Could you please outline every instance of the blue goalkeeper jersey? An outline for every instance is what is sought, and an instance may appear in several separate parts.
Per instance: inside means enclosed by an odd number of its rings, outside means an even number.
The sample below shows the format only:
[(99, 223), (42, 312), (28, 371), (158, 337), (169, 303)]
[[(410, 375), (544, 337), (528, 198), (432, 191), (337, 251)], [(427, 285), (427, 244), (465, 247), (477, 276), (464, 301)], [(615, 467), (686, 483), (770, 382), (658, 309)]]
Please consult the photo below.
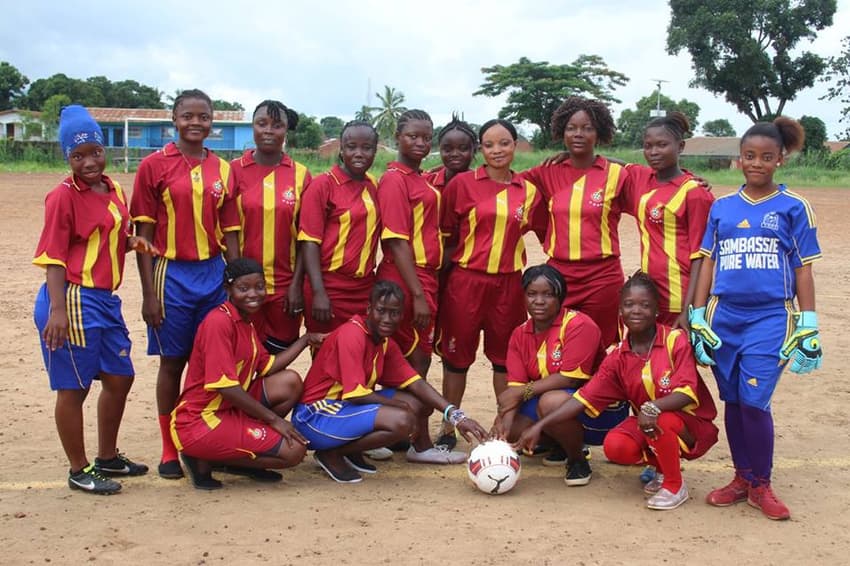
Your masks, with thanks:
[(821, 257), (821, 252), (817, 239), (817, 226), (815, 214), (806, 199), (779, 184), (776, 192), (754, 201), (743, 192), (744, 185), (735, 193), (717, 199), (712, 206), (700, 252), (715, 261), (712, 293), (722, 300), (745, 306), (758, 306), (777, 301), (792, 300), (796, 293), (796, 279), (794, 270)]

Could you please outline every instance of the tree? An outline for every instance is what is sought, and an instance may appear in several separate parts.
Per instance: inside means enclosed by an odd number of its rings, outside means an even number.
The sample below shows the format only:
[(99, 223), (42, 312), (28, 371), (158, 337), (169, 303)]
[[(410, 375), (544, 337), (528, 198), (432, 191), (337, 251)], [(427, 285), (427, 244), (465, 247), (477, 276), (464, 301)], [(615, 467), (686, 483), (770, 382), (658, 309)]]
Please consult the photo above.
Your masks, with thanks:
[(226, 111), (244, 111), (245, 109), (241, 103), (237, 102), (231, 102), (219, 99), (212, 99), (213, 106), (213, 110)]
[(541, 132), (548, 132), (552, 114), (566, 97), (577, 95), (585, 95), (608, 102), (619, 102), (611, 93), (616, 87), (625, 85), (629, 80), (625, 75), (609, 69), (601, 57), (594, 55), (580, 55), (572, 64), (551, 65), (546, 61), (534, 62), (523, 56), (518, 62), (506, 66), (498, 65), (481, 68), (486, 79), (472, 95), (493, 97), (508, 93), (507, 104), (499, 111), (499, 117), (516, 122), (529, 122), (537, 126)]
[[(801, 40), (813, 40), (819, 31), (831, 25), (836, 8), (836, 0), (727, 0), (720, 2), (706, 2), (702, 0), (670, 0), (672, 16), (668, 29), (667, 52), (676, 55), (684, 48), (691, 54), (695, 75), (690, 85), (702, 87), (716, 94), (724, 94), (727, 101), (755, 122), (768, 116), (781, 114), (787, 101), (793, 100), (800, 91), (811, 87), (824, 70), (826, 63), (819, 55), (806, 51), (793, 58), (791, 54)], [(770, 99), (777, 99), (773, 106)]]
[(70, 97), (64, 94), (54, 94), (49, 97), (42, 106), (41, 115), (41, 119), (44, 125), (44, 135), (45, 139), (55, 139), (58, 128), (61, 109), (73, 102)]
[(816, 154), (824, 154), (827, 150), (825, 144), (827, 140), (827, 132), (825, 123), (820, 118), (809, 116), (803, 116), (798, 120), (805, 130), (805, 138), (802, 153), (807, 155)]
[(734, 137), (737, 135), (731, 123), (726, 119), (720, 118), (722, 119), (718, 119), (707, 121), (703, 126), (703, 133), (709, 137)]
[(363, 105), (355, 114), (355, 119), (367, 122), (372, 123), (373, 117), (370, 106)]
[(840, 103), (843, 107), (841, 111), (842, 116), (840, 120), (848, 125), (847, 130), (838, 136), (844, 139), (850, 139), (850, 35), (842, 39), (843, 50), (839, 56), (829, 58), (828, 69), (825, 80), (833, 82), (826, 94), (820, 100), (833, 100), (838, 99)]
[(287, 143), (290, 147), (302, 149), (315, 149), (319, 147), (324, 140), (323, 131), (321, 126), (315, 118), (299, 113), (299, 122), (296, 130), (288, 132), (287, 137)]
[(643, 133), (647, 124), (651, 119), (650, 112), (656, 110), (659, 100), (661, 109), (668, 112), (677, 111), (688, 117), (693, 132), (697, 128), (700, 108), (696, 103), (683, 99), (677, 102), (664, 95), (658, 95), (657, 91), (638, 100), (635, 110), (627, 109), (623, 111), (617, 121), (618, 135), (617, 139), (618, 145), (624, 145), (630, 147), (641, 147), (643, 143)]
[(0, 111), (10, 109), (14, 107), (15, 101), (23, 95), (24, 88), (30, 83), (29, 79), (21, 73), (16, 67), (5, 61), (0, 62)]
[(47, 78), (38, 79), (31, 84), (24, 99), (26, 108), (32, 110), (41, 110), (48, 99), (55, 95), (61, 94), (67, 96), (71, 103), (77, 103), (86, 106), (101, 107), (105, 106), (106, 100), (97, 80), (94, 84), (78, 79), (70, 78), (63, 74), (59, 73)]
[(319, 121), (324, 134), (325, 139), (335, 138), (339, 137), (342, 129), (345, 124), (343, 120), (335, 116), (325, 116)]
[(370, 112), (377, 112), (373, 116), (372, 122), (378, 133), (380, 138), (384, 140), (388, 145), (394, 145), (393, 142), (398, 120), (401, 114), (408, 109), (402, 105), (405, 99), (404, 93), (386, 85), (383, 95), (376, 92), (380, 106), (369, 108)]

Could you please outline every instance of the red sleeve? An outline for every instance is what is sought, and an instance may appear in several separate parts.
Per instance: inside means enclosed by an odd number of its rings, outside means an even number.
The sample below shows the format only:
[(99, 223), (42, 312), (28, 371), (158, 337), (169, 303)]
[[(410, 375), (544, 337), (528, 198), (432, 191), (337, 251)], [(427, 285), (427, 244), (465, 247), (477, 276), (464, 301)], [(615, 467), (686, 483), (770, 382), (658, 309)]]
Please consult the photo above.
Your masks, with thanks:
[(219, 224), (223, 232), (241, 230), (241, 225), (236, 200), (234, 176), (232, 169), (228, 166), (227, 170), (228, 174), (225, 183), (226, 188), (222, 204), (219, 213)]
[(536, 186), (546, 200), (550, 197), (543, 178), (543, 165), (539, 165), (529, 169), (521, 173), (521, 176)]
[(698, 385), (699, 377), (697, 372), (696, 363), (691, 346), (684, 331), (676, 329), (668, 337), (668, 342), (672, 340), (671, 356), (673, 361), (673, 368), (670, 376), (672, 392), (679, 392), (685, 394), (698, 404)]
[(623, 175), (624, 179), (620, 196), (622, 210), (632, 216), (637, 217), (640, 199), (645, 192), (648, 179), (653, 171), (650, 167), (638, 164), (634, 164), (630, 163), (625, 166)]
[(380, 239), (391, 239), (396, 238), (409, 240), (412, 232), (412, 212), (407, 188), (402, 173), (389, 172), (384, 174), (378, 184), (377, 196), (381, 220), (383, 227)]
[(688, 252), (691, 259), (702, 257), (699, 252), (704, 234), (708, 221), (708, 217), (710, 209), (714, 201), (713, 195), (708, 191), (701, 187), (688, 191), (686, 198), (686, 223), (688, 235)]
[(303, 194), (299, 219), (299, 228), (298, 241), (309, 241), (321, 244), (324, 238), (326, 217), (325, 213), (328, 205), (329, 187), (327, 176), (318, 177), (307, 186)]
[(367, 377), (364, 365), (364, 355), (367, 337), (360, 328), (353, 324), (345, 323), (338, 331), (336, 342), (336, 369), (343, 388), (342, 399), (362, 396), (373, 392), (367, 386)]
[(134, 188), (131, 197), (130, 212), (134, 222), (142, 222), (155, 223), (161, 196), (153, 165), (153, 156), (158, 154), (152, 154), (152, 156), (142, 160), (134, 180)]
[(508, 385), (522, 385), (530, 382), (530, 377), (528, 374), (526, 364), (524, 360), (522, 338), (525, 325), (524, 323), (513, 330), (509, 340), (508, 348), (506, 357), (507, 381)]
[(61, 185), (48, 194), (45, 199), (44, 226), (36, 249), (34, 263), (43, 267), (50, 265), (59, 265), (66, 268), (69, 253), (70, 243), (74, 235), (74, 223), (73, 212), (67, 186)]
[(216, 308), (208, 314), (198, 331), (196, 341), (201, 346), (200, 350), (203, 354), (204, 374), (204, 389), (209, 390), (236, 386), (240, 386), (235, 355), (235, 331), (233, 323), (227, 314)]
[(384, 361), (383, 373), (378, 379), (378, 383), (387, 387), (400, 388), (404, 388), (421, 378), (414, 368), (410, 365), (404, 357), (397, 343), (391, 339), (385, 339), (384, 345), (386, 346)]
[(619, 372), (619, 350), (613, 350), (605, 359), (592, 379), (574, 394), (574, 398), (581, 402), (590, 416), (595, 417), (602, 413), (610, 404), (627, 399), (627, 395), (621, 384)]
[(597, 325), (589, 317), (580, 316), (569, 322), (561, 341), (565, 345), (562, 355), (560, 374), (566, 377), (587, 380), (591, 379), (601, 343), (601, 333)]
[(455, 177), (451, 179), (442, 192), (442, 212), (440, 225), (442, 233), (447, 237), (446, 245), (453, 245), (457, 242), (460, 218), (456, 209), (458, 198), (458, 192), (461, 187), (460, 181), (456, 175)]

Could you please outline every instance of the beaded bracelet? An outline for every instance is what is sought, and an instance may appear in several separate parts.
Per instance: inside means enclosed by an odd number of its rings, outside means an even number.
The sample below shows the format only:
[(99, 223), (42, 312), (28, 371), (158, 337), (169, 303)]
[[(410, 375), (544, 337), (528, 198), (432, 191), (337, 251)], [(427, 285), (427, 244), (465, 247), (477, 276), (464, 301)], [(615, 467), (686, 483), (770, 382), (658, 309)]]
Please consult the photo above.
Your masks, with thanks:
[(530, 401), (528, 400), (532, 399), (535, 395), (533, 387), (533, 384), (529, 382), (525, 385), (522, 398), (523, 402)]
[(451, 425), (456, 427), (459, 423), (468, 418), (462, 410), (456, 408), (449, 416), (449, 422)]
[(443, 414), (443, 420), (448, 422), (449, 420), (449, 412), (453, 409), (457, 409), (456, 405), (450, 404), (444, 409)]
[(646, 401), (640, 406), (640, 411), (644, 416), (656, 418), (663, 412), (654, 402), (650, 401)]

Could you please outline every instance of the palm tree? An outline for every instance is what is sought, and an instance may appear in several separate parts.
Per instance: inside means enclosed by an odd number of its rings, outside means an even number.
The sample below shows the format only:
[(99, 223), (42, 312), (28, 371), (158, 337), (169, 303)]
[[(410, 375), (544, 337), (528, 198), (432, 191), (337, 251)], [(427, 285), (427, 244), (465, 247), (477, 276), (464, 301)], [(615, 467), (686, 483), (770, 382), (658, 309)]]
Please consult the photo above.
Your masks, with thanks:
[(362, 105), (360, 110), (355, 113), (355, 119), (358, 120), (367, 122), (372, 123), (373, 118), (371, 108), (365, 105)]
[(376, 93), (381, 106), (379, 106), (368, 109), (377, 113), (373, 118), (373, 124), (381, 137), (389, 144), (393, 145), (393, 140), (399, 116), (408, 109), (402, 105), (405, 98), (403, 93), (385, 85), (385, 89), (384, 94)]

